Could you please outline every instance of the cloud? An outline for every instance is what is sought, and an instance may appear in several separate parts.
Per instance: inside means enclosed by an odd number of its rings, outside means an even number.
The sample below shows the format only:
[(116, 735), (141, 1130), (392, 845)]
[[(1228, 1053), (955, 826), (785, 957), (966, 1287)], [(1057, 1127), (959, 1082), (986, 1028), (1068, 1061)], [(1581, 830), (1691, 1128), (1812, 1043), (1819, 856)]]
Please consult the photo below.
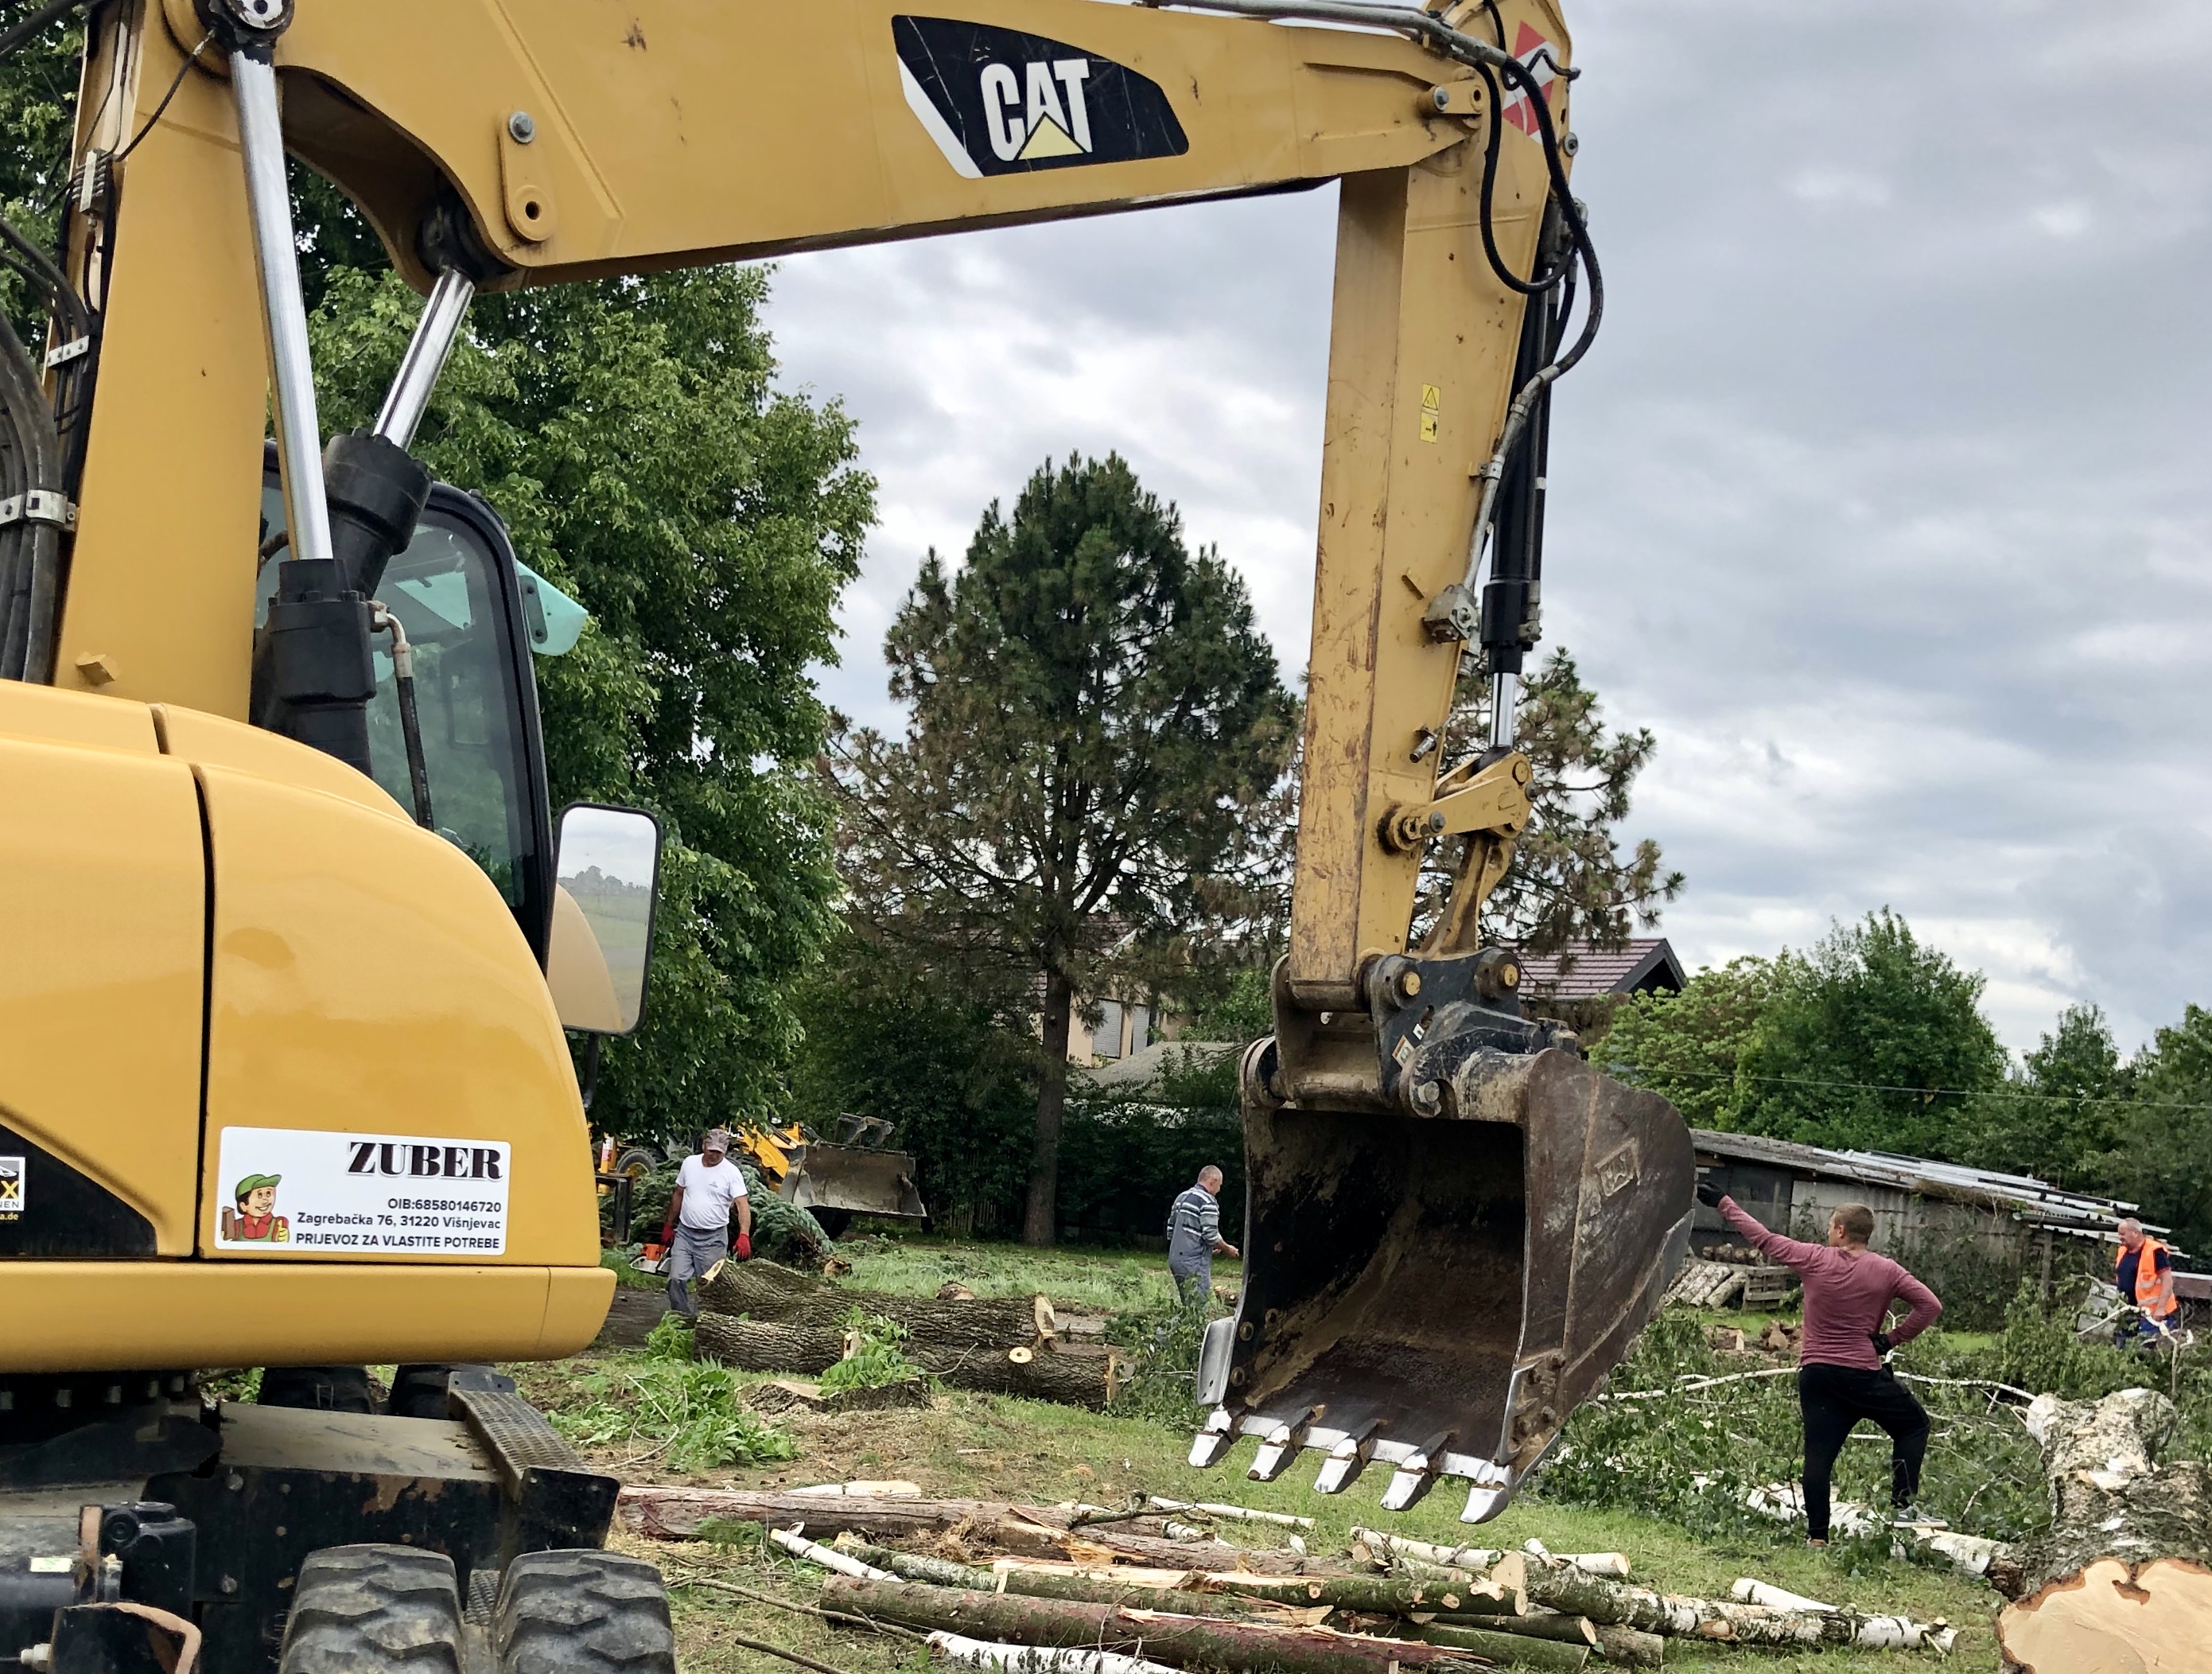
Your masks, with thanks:
[[(1577, 7), (1577, 192), (1589, 201), (1610, 293), (1604, 334), (1557, 397), (1547, 566), (1547, 633), (1574, 651), (1617, 724), (1650, 726), (1662, 746), (1631, 820), (1689, 875), (1664, 928), (1692, 965), (1797, 944), (1884, 904), (1990, 980), (1985, 1004), (2008, 1043), (2027, 1047), (2067, 1001), (2101, 1003), (2130, 1044), (2212, 992), (2212, 782), (2201, 723), (2212, 698), (2212, 490), (2201, 462), (2212, 353), (2199, 277), (2212, 262), (2212, 135), (2200, 118), (2212, 57), (2212, 9), (2154, 0), (2117, 15), (2027, 0), (1796, 9), (1741, 0), (1595, 0)], [(924, 549), (959, 552), (986, 502), (1010, 498), (1045, 457), (1117, 449), (1247, 576), (1288, 675), (1304, 665), (1333, 256), (1334, 191), (796, 258), (782, 265), (769, 313), (787, 382), (845, 399), (884, 488), (884, 520), (843, 611), (847, 654), (824, 688), (848, 713), (890, 720), (878, 650)]]

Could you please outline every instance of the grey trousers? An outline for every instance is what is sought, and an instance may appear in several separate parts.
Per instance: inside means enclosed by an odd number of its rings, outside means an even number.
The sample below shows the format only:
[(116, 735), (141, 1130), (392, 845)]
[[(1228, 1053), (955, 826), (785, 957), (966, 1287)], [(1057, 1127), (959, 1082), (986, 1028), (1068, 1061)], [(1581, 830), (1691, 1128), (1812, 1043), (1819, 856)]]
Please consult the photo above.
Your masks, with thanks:
[(1195, 1299), (1202, 1302), (1210, 1301), (1212, 1287), (1212, 1256), (1210, 1251), (1202, 1255), (1187, 1258), (1170, 1257), (1170, 1270), (1183, 1299), (1187, 1303)]
[(699, 1309), (690, 1293), (688, 1284), (729, 1254), (730, 1232), (726, 1224), (720, 1228), (704, 1231), (678, 1225), (670, 1254), (666, 1292), (671, 1308), (688, 1318), (696, 1318)]

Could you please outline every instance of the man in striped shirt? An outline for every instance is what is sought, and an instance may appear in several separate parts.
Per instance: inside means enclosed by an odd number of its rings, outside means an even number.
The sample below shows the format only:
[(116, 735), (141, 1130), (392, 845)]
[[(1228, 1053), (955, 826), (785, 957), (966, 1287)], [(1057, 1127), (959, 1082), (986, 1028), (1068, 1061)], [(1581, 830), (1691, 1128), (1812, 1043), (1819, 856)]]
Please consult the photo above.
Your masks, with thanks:
[(1170, 1269), (1184, 1297), (1203, 1300), (1210, 1294), (1212, 1262), (1214, 1254), (1235, 1257), (1238, 1250), (1220, 1237), (1218, 1196), (1224, 1178), (1218, 1168), (1210, 1165), (1201, 1169), (1195, 1183), (1176, 1198), (1167, 1223)]

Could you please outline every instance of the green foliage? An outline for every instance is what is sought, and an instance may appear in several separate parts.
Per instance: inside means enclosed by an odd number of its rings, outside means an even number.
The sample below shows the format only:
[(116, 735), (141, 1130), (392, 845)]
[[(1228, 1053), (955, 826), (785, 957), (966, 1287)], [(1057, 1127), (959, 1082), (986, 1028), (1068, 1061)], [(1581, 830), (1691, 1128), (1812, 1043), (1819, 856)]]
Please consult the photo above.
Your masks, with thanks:
[(1198, 1040), (1248, 1043), (1273, 1033), (1274, 1026), (1272, 997), (1272, 970), (1263, 966), (1247, 966), (1231, 972), (1219, 993), (1196, 1010), (1185, 1038)]
[(2212, 1252), (2212, 1172), (2204, 1163), (2212, 1154), (2212, 1012), (2191, 1003), (2177, 1026), (2160, 1029), (2135, 1064), (2137, 1099), (2135, 1107), (2122, 1113), (2110, 1171), (2116, 1190), (2141, 1201), (2149, 1220), (2171, 1226), (2178, 1240), (2197, 1252)]
[[(633, 801), (659, 813), (668, 836), (647, 1022), (638, 1038), (608, 1044), (593, 1116), (599, 1125), (626, 1135), (669, 1136), (772, 1114), (799, 1032), (787, 989), (827, 937), (835, 886), (829, 809), (811, 773), (828, 723), (806, 669), (835, 655), (832, 611), (872, 517), (873, 482), (856, 467), (852, 426), (840, 410), (775, 393), (769, 343), (758, 319), (767, 289), (763, 270), (720, 267), (479, 297), (416, 441), (415, 450), (442, 478), (483, 494), (507, 522), (520, 557), (589, 608), (594, 621), (570, 654), (536, 664), (554, 800)], [(367, 254), (346, 215), (302, 214), (307, 242), (321, 254), (312, 333), (325, 425), (343, 429), (370, 421), (421, 305), (397, 279), (339, 264)]]
[(1206, 1297), (1180, 1295), (1168, 1306), (1122, 1312), (1109, 1317), (1106, 1340), (1129, 1351), (1132, 1363), (1115, 1392), (1109, 1409), (1116, 1414), (1143, 1418), (1173, 1428), (1188, 1430), (1196, 1414), (1195, 1377), (1204, 1330), (1213, 1310)]
[(847, 1330), (858, 1340), (845, 1357), (823, 1373), (818, 1383), (824, 1391), (878, 1388), (913, 1380), (922, 1376), (921, 1369), (906, 1356), (902, 1347), (909, 1334), (902, 1324), (887, 1317), (869, 1315), (856, 1306), (843, 1321)]
[(648, 1332), (643, 1348), (644, 1354), (650, 1360), (692, 1361), (695, 1357), (696, 1341), (693, 1333), (678, 1317), (672, 1313), (664, 1316)]
[(793, 1116), (823, 1129), (842, 1112), (877, 1116), (896, 1123), (893, 1144), (917, 1157), (917, 1185), (936, 1223), (963, 1236), (1011, 1226), (1026, 1178), (1036, 1099), (1034, 1041), (1004, 1024), (995, 1007), (951, 991), (903, 960), (884, 959), (849, 933), (833, 940), (829, 957), (799, 987), (796, 1003), (805, 1036), (795, 1069)]
[(2096, 1190), (2112, 1176), (2116, 1151), (2130, 1134), (2130, 1107), (2137, 1093), (2138, 1067), (2123, 1061), (2104, 1014), (2094, 1006), (2069, 1006), (2000, 1090), (1978, 1101), (1969, 1115), (1964, 1160), (1982, 1166), (2028, 1173), (2073, 1190)]
[(1123, 460), (1073, 458), (1036, 472), (1009, 515), (989, 507), (957, 571), (930, 552), (885, 641), (893, 696), (911, 705), (907, 734), (896, 742), (865, 728), (842, 740), (833, 777), (845, 803), (842, 837), (854, 932), (871, 950), (892, 950), (940, 984), (1022, 1028), (1042, 1009), (1025, 1237), (1043, 1244), (1053, 1239), (1068, 1025), (1078, 996), (1101, 994), (1220, 904), (1203, 886), (1249, 855), (1250, 813), (1276, 789), (1288, 760), (1293, 708), (1239, 579), (1213, 551), (1188, 551), (1176, 508), (1144, 491)]
[(648, 1442), (668, 1470), (684, 1472), (794, 1458), (799, 1448), (788, 1434), (740, 1403), (738, 1381), (726, 1368), (656, 1352), (650, 1341), (646, 1354), (615, 1356), (574, 1380), (577, 1399), (554, 1408), (549, 1415), (557, 1429), (578, 1447), (597, 1447)]
[(1233, 1244), (1241, 1238), (1245, 1184), (1242, 1120), (1233, 1090), (1234, 1057), (1206, 1070), (1191, 1071), (1181, 1080), (1172, 1070), (1158, 1086), (1135, 1093), (1079, 1085), (1071, 1090), (1061, 1157), (1060, 1223), (1094, 1236), (1162, 1235), (1173, 1199), (1210, 1163), (1223, 1169), (1222, 1210), (1223, 1233)]
[[(1533, 767), (1530, 822), (1516, 843), (1511, 868), (1485, 904), (1483, 927), (1486, 937), (1541, 953), (1578, 941), (1619, 947), (1638, 925), (1656, 926), (1662, 904), (1678, 896), (1684, 874), (1665, 868), (1656, 841), (1644, 838), (1624, 857), (1617, 828), (1629, 813), (1634, 783), (1656, 750), (1649, 729), (1607, 733), (1597, 694), (1583, 683), (1574, 659), (1557, 648), (1525, 679), (1516, 714), (1517, 745)], [(1447, 729), (1447, 769), (1479, 755), (1489, 738), (1490, 676), (1471, 667), (1461, 673)], [(1468, 841), (1453, 837), (1435, 843), (1425, 860), (1425, 892), (1415, 921), (1425, 927), (1441, 910)]]
[(1902, 917), (1885, 909), (1850, 927), (1838, 926), (1805, 956), (1785, 953), (1776, 961), (1774, 987), (1740, 1061), (1741, 1089), (1729, 1125), (1745, 1131), (1838, 1147), (1883, 1148), (1939, 1159), (1956, 1158), (1964, 1139), (1961, 1097), (1998, 1087), (2004, 1077), (2005, 1054), (1979, 1009), (1984, 977), (1960, 969), (1942, 951), (1922, 946)]
[(1657, 1092), (1674, 1104), (1692, 1127), (1725, 1129), (1739, 1094), (1737, 1073), (1777, 984), (1777, 965), (1771, 960), (1741, 957), (1719, 970), (1704, 969), (1690, 978), (1680, 994), (1644, 993), (1618, 1009), (1593, 1058), (1605, 1064), (1608, 1073)]

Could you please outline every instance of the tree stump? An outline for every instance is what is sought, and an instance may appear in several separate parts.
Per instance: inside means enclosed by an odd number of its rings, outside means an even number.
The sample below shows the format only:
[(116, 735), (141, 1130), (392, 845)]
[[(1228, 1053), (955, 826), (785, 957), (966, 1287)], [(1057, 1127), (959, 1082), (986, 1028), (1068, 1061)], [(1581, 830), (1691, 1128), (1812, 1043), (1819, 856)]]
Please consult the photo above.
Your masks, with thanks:
[(2018, 1579), (2007, 1580), (2014, 1597), (1998, 1619), (1998, 1644), (2011, 1665), (2029, 1674), (2094, 1674), (2203, 1666), (2212, 1646), (2212, 1468), (2199, 1461), (2158, 1461), (2179, 1418), (2171, 1402), (2153, 1391), (2122, 1391), (2094, 1403), (2069, 1403), (2042, 1395), (2027, 1409), (2027, 1421), (2042, 1450), (2051, 1513), (2051, 1528), (2017, 1549)]

